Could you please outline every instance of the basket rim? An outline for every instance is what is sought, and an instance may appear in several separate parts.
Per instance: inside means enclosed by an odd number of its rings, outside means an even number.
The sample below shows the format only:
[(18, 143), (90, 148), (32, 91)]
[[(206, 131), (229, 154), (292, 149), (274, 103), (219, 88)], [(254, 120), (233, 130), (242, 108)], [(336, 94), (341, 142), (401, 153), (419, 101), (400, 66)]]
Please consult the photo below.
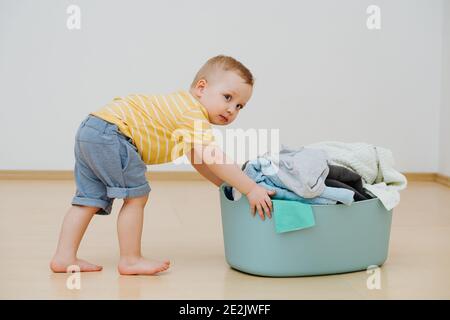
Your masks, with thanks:
[[(340, 204), (312, 204), (311, 206), (314, 208), (323, 208), (332, 206), (333, 207), (339, 206), (348, 207), (355, 205), (370, 204), (368, 203), (377, 202), (381, 202), (378, 197), (373, 197), (375, 198), (354, 202), (350, 205)], [(221, 197), (222, 199), (223, 197), (225, 201), (235, 204), (237, 204), (243, 201), (244, 201), (245, 197), (241, 197), (240, 199), (236, 200), (231, 200), (226, 197), (224, 191), (224, 187), (226, 186), (230, 186), (225, 182), (220, 185), (219, 189)], [(294, 201), (292, 200), (273, 199), (271, 200), (282, 201)]]

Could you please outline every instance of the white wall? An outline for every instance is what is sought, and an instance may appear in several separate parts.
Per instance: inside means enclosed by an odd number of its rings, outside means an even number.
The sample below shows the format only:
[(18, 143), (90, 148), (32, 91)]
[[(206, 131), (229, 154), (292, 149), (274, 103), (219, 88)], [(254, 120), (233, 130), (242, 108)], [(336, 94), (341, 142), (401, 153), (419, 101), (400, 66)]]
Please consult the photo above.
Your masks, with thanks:
[[(439, 153), (439, 136), (442, 150), (449, 125), (441, 119), (439, 132), (439, 113), (448, 109), (441, 105), (441, 92), (448, 103), (448, 88), (441, 91), (442, 47), (442, 0), (364, 0), (328, 1), (194, 0), (137, 1), (69, 0), (0, 0), (0, 169), (73, 169), (73, 138), (79, 123), (91, 111), (96, 110), (115, 96), (131, 93), (161, 93), (188, 87), (195, 73), (206, 59), (219, 53), (233, 55), (246, 64), (256, 76), (255, 94), (232, 128), (281, 128), (281, 143), (296, 146), (324, 140), (359, 141), (371, 143), (393, 149), (398, 170), (414, 172), (435, 172), (447, 151)], [(71, 31), (66, 28), (66, 8), (71, 4), (80, 5), (82, 15), (81, 30)], [(372, 4), (381, 6), (381, 30), (368, 30), (366, 26), (366, 8)]]
[(450, 176), (450, 1), (444, 1), (443, 8), (443, 49), (442, 54), (443, 58), (442, 81), (441, 107), (440, 118), (440, 147), (439, 172), (448, 176)]

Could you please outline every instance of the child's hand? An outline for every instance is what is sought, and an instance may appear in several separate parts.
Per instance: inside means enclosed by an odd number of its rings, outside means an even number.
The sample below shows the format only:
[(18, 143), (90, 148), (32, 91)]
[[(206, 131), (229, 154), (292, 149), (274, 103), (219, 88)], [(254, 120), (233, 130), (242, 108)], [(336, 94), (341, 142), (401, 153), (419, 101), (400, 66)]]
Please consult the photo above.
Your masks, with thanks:
[(255, 185), (246, 196), (247, 196), (250, 206), (252, 215), (255, 216), (255, 209), (257, 209), (262, 220), (264, 220), (264, 215), (263, 208), (270, 219), (271, 218), (272, 202), (269, 195), (273, 195), (277, 192), (270, 190), (268, 190), (256, 184)]

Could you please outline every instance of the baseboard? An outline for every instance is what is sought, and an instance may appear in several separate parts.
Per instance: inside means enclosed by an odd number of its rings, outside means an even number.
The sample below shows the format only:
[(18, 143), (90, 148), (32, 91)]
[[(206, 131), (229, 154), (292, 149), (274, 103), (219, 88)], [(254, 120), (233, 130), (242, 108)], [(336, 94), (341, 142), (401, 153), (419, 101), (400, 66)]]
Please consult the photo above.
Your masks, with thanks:
[(443, 175), (438, 173), (437, 175), (436, 173), (436, 179), (435, 181), (448, 187), (450, 187), (450, 177), (448, 176)]
[[(69, 170), (48, 170), (44, 171), (38, 170), (0, 170), (0, 180), (73, 180), (74, 178), (73, 171)], [(147, 179), (152, 180), (165, 180), (169, 181), (176, 180), (205, 180), (205, 178), (195, 171), (155, 171), (153, 172), (147, 172), (146, 175)]]
[(406, 177), (408, 181), (427, 181), (436, 182), (444, 185), (448, 187), (450, 187), (450, 177), (439, 173), (403, 173)]
[(74, 178), (72, 170), (0, 170), (0, 180), (73, 180)]
[(403, 173), (406, 177), (408, 181), (436, 181), (436, 178), (437, 174), (435, 173), (413, 173), (405, 172), (407, 173)]
[[(0, 180), (74, 180), (73, 171), (69, 170), (42, 171), (38, 170), (0, 170)], [(152, 172), (147, 172), (146, 175), (147, 179), (156, 181), (193, 180), (199, 180), (197, 181), (205, 180), (205, 178), (195, 171), (154, 171)], [(407, 173), (402, 173), (407, 177), (408, 181), (425, 181), (436, 182), (450, 187), (450, 177), (437, 173)]]

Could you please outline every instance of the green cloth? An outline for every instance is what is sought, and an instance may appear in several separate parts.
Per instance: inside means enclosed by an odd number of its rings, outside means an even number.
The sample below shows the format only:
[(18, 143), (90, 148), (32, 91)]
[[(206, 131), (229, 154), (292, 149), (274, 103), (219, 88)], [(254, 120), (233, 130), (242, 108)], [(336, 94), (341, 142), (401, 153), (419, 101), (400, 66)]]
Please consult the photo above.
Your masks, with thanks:
[(314, 214), (311, 205), (303, 203), (298, 201), (278, 200), (272, 199), (273, 207), (273, 215), (275, 223), (275, 229), (277, 233), (282, 233), (297, 230), (303, 229), (311, 227), (315, 225)]

